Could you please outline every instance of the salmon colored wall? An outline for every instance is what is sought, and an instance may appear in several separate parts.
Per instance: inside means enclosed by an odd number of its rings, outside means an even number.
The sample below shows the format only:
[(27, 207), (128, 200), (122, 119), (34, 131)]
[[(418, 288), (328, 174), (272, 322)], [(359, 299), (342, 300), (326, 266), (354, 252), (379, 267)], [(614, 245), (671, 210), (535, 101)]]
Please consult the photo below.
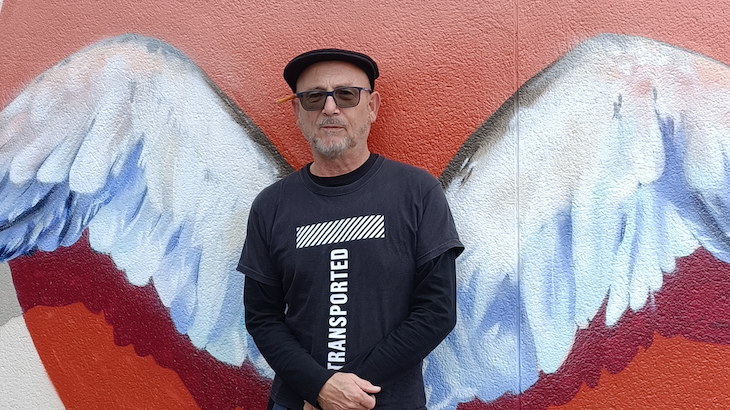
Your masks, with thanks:
[[(308, 147), (297, 131), (288, 105), (277, 106), (272, 101), (289, 93), (280, 73), (289, 58), (314, 47), (354, 48), (372, 55), (382, 70), (376, 87), (385, 98), (370, 140), (372, 150), (394, 159), (420, 166), (438, 177), (465, 140), (525, 82), (582, 41), (599, 33), (633, 34), (673, 44), (730, 64), (730, 6), (716, 1), (650, 1), (518, 0), (364, 1), (297, 2), (285, 1), (221, 1), (210, 2), (6, 0), (0, 3), (0, 107), (6, 107), (35, 77), (81, 48), (115, 35), (134, 33), (163, 40), (189, 56), (251, 118), (295, 169), (311, 161)], [(134, 289), (123, 280), (96, 283), (93, 275), (119, 275), (106, 256), (92, 253), (85, 238), (69, 249), (15, 259), (10, 264), (26, 322), (37, 349), (60, 398), (69, 409), (102, 408), (256, 408), (264, 403), (268, 383), (250, 367), (232, 368), (203, 358), (207, 353), (179, 346), (169, 318), (160, 303), (137, 307), (128, 300), (154, 295), (149, 288)], [(641, 313), (621, 321), (617, 327), (578, 334), (575, 350), (586, 354), (566, 360), (574, 368), (547, 379), (518, 397), (508, 395), (492, 403), (473, 402), (461, 405), (460, 409), (541, 408), (561, 404), (561, 408), (608, 409), (649, 407), (656, 408), (689, 408), (701, 402), (705, 408), (727, 402), (727, 376), (720, 365), (730, 359), (727, 334), (685, 333), (680, 299), (669, 311), (669, 322), (660, 322), (663, 314)], [(727, 267), (701, 251), (690, 260), (720, 273), (712, 284), (694, 283), (679, 285), (667, 298), (694, 290), (691, 300), (706, 299), (709, 314), (711, 290), (728, 291)], [(586, 359), (599, 343), (595, 332), (601, 332), (601, 352), (620, 352), (621, 362), (612, 368), (599, 359)], [(713, 321), (719, 329), (727, 325), (725, 315)], [(224, 386), (225, 380), (235, 379), (239, 384)], [(593, 373), (586, 375), (579, 370), (591, 367)], [(160, 332), (159, 340), (145, 332)]]

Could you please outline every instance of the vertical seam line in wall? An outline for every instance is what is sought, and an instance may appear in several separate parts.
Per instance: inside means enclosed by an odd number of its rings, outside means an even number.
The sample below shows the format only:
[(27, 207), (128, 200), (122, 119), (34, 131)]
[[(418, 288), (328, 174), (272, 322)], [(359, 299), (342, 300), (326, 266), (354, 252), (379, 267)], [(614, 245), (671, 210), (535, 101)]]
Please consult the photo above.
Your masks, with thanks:
[(519, 67), (519, 0), (514, 0), (514, 25), (515, 29), (514, 38), (514, 80), (513, 89), (515, 89), (515, 96), (513, 108), (516, 121), (515, 134), (515, 170), (516, 174), (515, 195), (515, 213), (516, 255), (517, 259), (516, 268), (517, 292), (516, 315), (517, 313), (517, 355), (518, 395), (518, 409), (522, 410), (522, 366), (521, 362), (522, 352), (522, 315), (521, 292), (521, 270), (520, 243), (520, 177), (520, 127), (519, 108), (520, 100)]

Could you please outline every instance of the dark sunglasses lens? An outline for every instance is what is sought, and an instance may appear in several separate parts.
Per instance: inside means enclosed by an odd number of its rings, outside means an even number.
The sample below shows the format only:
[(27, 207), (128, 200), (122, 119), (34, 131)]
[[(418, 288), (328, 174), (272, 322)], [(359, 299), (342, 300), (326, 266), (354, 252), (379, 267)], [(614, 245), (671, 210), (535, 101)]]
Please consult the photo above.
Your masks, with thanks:
[(301, 94), (300, 100), (303, 108), (310, 111), (316, 110), (320, 110), (325, 106), (326, 93), (322, 91), (309, 91)]
[(341, 108), (348, 108), (358, 106), (360, 99), (360, 89), (356, 87), (342, 87), (329, 92), (321, 91), (317, 90), (307, 91), (297, 94), (301, 102), (301, 106), (308, 111), (315, 111), (322, 110), (325, 105), (327, 96), (331, 93), (337, 106)]
[(333, 91), (333, 96), (337, 105), (341, 108), (348, 108), (353, 107), (358, 105), (360, 97), (360, 91), (358, 88), (348, 87), (338, 88)]

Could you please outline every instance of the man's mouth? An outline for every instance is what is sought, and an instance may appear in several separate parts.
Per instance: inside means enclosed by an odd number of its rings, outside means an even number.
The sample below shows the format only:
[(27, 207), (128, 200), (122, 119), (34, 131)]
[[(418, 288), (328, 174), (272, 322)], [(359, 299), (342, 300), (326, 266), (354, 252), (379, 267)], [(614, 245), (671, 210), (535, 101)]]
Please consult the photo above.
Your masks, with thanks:
[(317, 124), (322, 128), (344, 128), (344, 125), (336, 121), (331, 120), (327, 120)]

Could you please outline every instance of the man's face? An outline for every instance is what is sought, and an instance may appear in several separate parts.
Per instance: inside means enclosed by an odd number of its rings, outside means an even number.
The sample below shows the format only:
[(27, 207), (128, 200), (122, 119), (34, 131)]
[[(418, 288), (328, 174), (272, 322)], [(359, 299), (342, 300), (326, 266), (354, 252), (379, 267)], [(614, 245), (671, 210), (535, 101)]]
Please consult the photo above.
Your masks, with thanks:
[[(293, 106), (298, 126), (309, 143), (312, 150), (330, 158), (337, 158), (349, 150), (353, 152), (367, 148), (367, 139), (371, 125), (376, 119), (379, 106), (379, 96), (377, 92), (361, 91), (360, 96), (360, 102), (356, 107), (344, 108), (337, 107), (332, 97), (327, 97), (324, 108), (317, 111), (307, 111), (302, 108), (298, 99), (293, 100)], [(353, 64), (339, 61), (327, 61), (311, 65), (299, 76), (296, 87), (298, 92), (315, 89), (329, 91), (339, 87), (352, 86), (370, 88), (369, 80), (366, 74)]]

